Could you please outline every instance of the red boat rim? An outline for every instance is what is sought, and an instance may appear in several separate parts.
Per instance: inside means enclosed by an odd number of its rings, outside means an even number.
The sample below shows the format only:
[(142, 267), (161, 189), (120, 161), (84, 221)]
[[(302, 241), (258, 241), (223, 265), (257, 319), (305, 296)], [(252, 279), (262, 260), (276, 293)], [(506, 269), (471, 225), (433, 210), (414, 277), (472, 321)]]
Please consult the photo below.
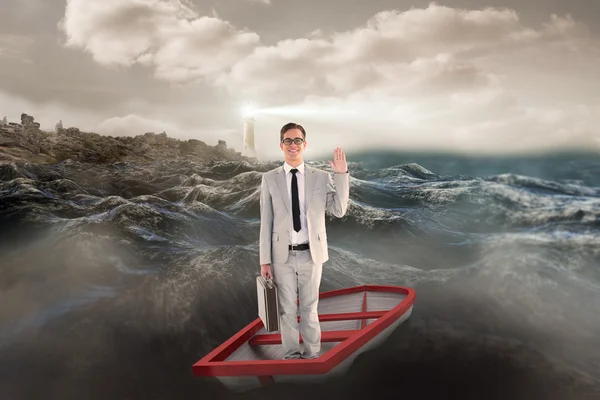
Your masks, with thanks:
[[(225, 361), (235, 350), (245, 342), (251, 340), (263, 326), (262, 320), (258, 318), (249, 324), (229, 339), (213, 350), (193, 365), (192, 369), (195, 376), (262, 376), (308, 374), (325, 374), (381, 332), (408, 311), (414, 303), (416, 296), (415, 289), (401, 286), (375, 285), (362, 285), (354, 287), (334, 290), (321, 293), (320, 299), (356, 293), (365, 292), (365, 299), (362, 312), (320, 315), (319, 320), (337, 320), (362, 319), (361, 329), (345, 332), (346, 337), (341, 337), (341, 331), (336, 331), (332, 334), (322, 336), (343, 339), (340, 343), (318, 358), (312, 359), (284, 360), (253, 360)], [(405, 298), (393, 308), (386, 310), (366, 312), (366, 292), (386, 292), (404, 294)], [(377, 318), (372, 324), (366, 325), (366, 319)], [(264, 335), (266, 340), (274, 335)]]

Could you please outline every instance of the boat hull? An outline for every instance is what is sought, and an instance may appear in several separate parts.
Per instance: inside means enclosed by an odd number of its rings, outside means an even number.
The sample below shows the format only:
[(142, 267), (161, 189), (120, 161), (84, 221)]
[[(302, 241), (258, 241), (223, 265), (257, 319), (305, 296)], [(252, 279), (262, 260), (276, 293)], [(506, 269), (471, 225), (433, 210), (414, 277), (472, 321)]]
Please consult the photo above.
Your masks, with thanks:
[(315, 384), (322, 383), (332, 378), (343, 376), (348, 372), (356, 358), (361, 354), (365, 352), (376, 348), (386, 341), (395, 330), (410, 317), (412, 311), (412, 307), (402, 316), (385, 329), (373, 339), (369, 341), (364, 345), (360, 347), (343, 361), (328, 372), (321, 374), (300, 374), (272, 375), (272, 382), (269, 382), (269, 378), (262, 378), (258, 376), (217, 376), (216, 378), (226, 387), (233, 392), (240, 393), (260, 388), (269, 384), (291, 383), (296, 384)]
[(336, 376), (345, 374), (359, 355), (380, 345), (411, 315), (416, 295), (414, 289), (397, 286), (365, 285), (351, 288), (340, 289), (321, 293), (318, 307), (319, 321), (321, 328), (321, 353), (318, 358), (285, 360), (280, 333), (267, 332), (260, 317), (256, 319), (192, 366), (193, 372), (195, 376), (211, 376), (217, 378), (221, 383), (234, 392), (241, 392), (276, 383), (319, 383)]

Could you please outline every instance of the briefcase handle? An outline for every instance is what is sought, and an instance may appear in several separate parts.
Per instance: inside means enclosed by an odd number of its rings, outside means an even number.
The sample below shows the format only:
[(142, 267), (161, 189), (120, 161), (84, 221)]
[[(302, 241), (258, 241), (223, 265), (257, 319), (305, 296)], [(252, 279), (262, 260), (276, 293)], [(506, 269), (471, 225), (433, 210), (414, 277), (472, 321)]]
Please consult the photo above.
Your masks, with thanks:
[(266, 279), (262, 278), (262, 275), (258, 274), (257, 277), (258, 279), (259, 277), (263, 279), (267, 286), (269, 286), (269, 288), (272, 288), (274, 286), (274, 282), (272, 278)]
[(270, 279), (265, 279), (265, 282), (268, 288), (271, 289), (274, 287), (274, 283), (272, 279), (273, 278), (268, 278)]

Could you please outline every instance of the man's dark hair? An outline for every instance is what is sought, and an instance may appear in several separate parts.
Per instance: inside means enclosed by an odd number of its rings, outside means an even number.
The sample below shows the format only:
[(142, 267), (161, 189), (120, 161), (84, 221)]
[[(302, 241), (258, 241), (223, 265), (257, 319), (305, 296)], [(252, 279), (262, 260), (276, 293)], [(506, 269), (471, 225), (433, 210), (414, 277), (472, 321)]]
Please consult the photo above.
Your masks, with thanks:
[(304, 140), (306, 137), (306, 132), (304, 128), (300, 125), (292, 122), (286, 124), (281, 128), (280, 133), (280, 141), (284, 140), (283, 139), (284, 134), (289, 130), (294, 129), (298, 129), (302, 132), (303, 138)]

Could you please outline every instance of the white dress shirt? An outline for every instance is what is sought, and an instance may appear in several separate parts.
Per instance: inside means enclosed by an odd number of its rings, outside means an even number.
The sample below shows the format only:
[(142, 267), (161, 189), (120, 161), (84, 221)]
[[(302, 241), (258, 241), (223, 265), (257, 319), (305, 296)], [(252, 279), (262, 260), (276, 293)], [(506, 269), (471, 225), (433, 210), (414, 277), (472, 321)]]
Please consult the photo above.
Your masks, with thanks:
[(290, 244), (296, 245), (309, 242), (307, 225), (306, 208), (304, 183), (305, 171), (305, 166), (304, 162), (297, 167), (298, 171), (296, 174), (298, 186), (298, 189), (300, 212), (301, 231), (297, 232), (293, 229), (292, 193), (291, 186), (293, 174), (289, 171), (294, 168), (286, 162), (284, 164), (284, 169), (286, 173), (286, 178), (288, 193), (290, 201), (290, 224), (289, 228), (290, 232)]

